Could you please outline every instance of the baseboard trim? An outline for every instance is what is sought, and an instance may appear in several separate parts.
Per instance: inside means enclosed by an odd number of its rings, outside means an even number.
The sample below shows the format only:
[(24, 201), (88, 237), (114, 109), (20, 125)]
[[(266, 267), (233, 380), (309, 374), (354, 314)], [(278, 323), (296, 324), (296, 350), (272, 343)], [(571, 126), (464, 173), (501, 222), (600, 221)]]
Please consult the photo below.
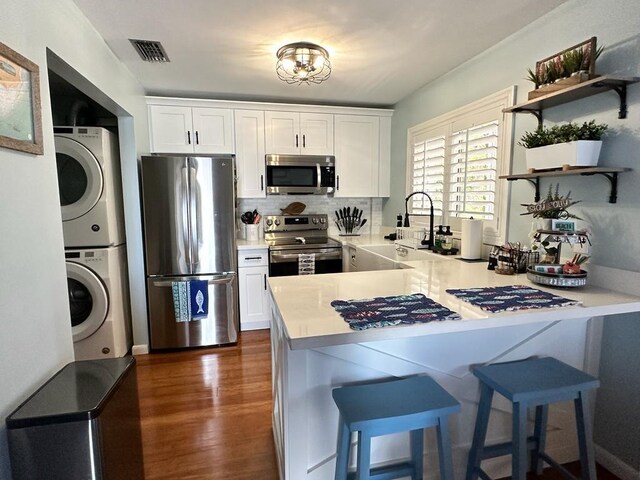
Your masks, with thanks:
[(603, 467), (618, 477), (623, 480), (638, 480), (640, 477), (640, 470), (635, 470), (630, 466), (600, 446), (596, 444), (594, 445), (596, 461)]
[(144, 355), (149, 354), (149, 346), (146, 344), (143, 344), (139, 345), (134, 345), (132, 348), (132, 355), (136, 356), (139, 355)]

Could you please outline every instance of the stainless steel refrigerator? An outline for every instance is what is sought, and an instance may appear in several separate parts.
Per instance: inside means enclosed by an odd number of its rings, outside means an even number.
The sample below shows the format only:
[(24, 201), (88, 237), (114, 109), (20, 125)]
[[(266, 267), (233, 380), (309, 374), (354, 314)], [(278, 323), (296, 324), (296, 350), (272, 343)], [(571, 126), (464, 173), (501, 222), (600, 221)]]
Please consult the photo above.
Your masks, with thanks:
[[(233, 155), (204, 156), (170, 155), (160, 156), (142, 156), (141, 165), (142, 187), (150, 343), (151, 349), (165, 349), (228, 344), (237, 342), (239, 322), (238, 313), (238, 289), (235, 235), (235, 168)], [(193, 280), (207, 280), (208, 310), (206, 318), (188, 321), (177, 321), (174, 307), (173, 282), (187, 282)]]

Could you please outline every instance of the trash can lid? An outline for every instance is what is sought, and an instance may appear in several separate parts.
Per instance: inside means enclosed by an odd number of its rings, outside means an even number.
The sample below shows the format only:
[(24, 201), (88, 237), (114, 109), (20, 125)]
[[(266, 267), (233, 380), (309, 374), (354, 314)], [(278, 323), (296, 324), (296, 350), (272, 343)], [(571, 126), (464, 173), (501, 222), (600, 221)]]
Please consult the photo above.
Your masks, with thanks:
[(58, 423), (63, 423), (75, 421), (86, 421), (97, 417), (123, 380), (135, 366), (135, 359), (131, 356), (120, 358), (104, 359), (72, 362), (65, 366), (42, 386), (6, 418), (6, 424), (9, 429), (23, 428)]

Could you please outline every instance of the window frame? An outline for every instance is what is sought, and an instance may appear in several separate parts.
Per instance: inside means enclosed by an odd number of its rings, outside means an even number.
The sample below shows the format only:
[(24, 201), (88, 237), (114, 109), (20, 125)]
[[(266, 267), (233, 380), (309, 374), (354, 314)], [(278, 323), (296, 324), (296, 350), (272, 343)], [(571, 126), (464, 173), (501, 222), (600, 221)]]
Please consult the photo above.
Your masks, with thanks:
[[(497, 245), (504, 244), (507, 230), (510, 193), (508, 182), (499, 180), (500, 176), (510, 174), (513, 152), (513, 113), (503, 113), (503, 109), (513, 106), (516, 96), (516, 86), (511, 86), (488, 96), (411, 127), (407, 131), (407, 144), (405, 197), (413, 192), (413, 155), (415, 143), (445, 134), (445, 190), (443, 196), (443, 217), (436, 216), (436, 225), (440, 223), (452, 225), (453, 234), (459, 238), (460, 231), (459, 226), (461, 217), (452, 217), (448, 211), (451, 158), (451, 154), (448, 149), (452, 133), (493, 121), (498, 121), (498, 131), (494, 220), (484, 220), (483, 243)], [(412, 225), (428, 225), (428, 217), (413, 217)], [(413, 210), (411, 202), (408, 203), (409, 213)]]

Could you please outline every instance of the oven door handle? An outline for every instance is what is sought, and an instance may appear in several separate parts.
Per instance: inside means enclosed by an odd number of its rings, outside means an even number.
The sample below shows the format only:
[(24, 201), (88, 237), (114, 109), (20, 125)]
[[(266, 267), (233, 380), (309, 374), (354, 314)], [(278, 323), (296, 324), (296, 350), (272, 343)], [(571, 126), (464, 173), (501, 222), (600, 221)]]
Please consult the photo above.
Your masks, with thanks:
[(270, 262), (274, 263), (293, 262), (298, 260), (299, 255), (303, 254), (314, 253), (315, 255), (315, 260), (318, 261), (336, 259), (342, 259), (342, 253), (341, 249), (336, 252), (324, 252), (320, 253), (312, 252), (286, 253), (280, 253), (270, 252)]

